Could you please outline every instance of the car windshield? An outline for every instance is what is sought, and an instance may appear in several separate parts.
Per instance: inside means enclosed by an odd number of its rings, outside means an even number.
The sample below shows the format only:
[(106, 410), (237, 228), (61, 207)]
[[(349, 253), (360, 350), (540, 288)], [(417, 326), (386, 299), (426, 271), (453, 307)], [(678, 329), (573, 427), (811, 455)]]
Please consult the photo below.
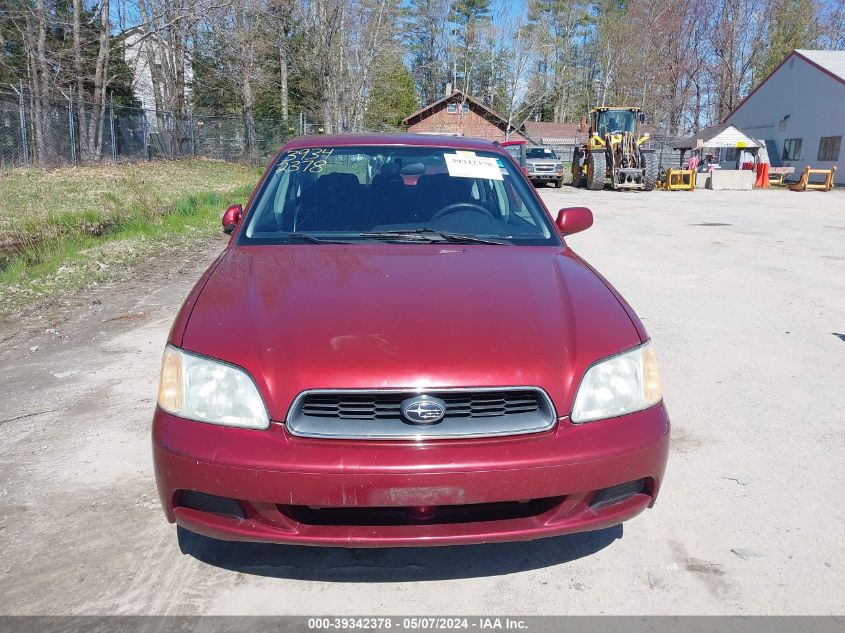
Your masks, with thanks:
[(634, 128), (636, 120), (636, 112), (627, 110), (616, 110), (612, 111), (604, 111), (599, 113), (598, 130), (599, 135), (603, 135), (607, 133), (634, 132)]
[(557, 156), (555, 152), (549, 148), (537, 147), (533, 147), (528, 149), (526, 154), (528, 159), (552, 159), (556, 160)]
[(499, 153), (413, 146), (372, 146), (362, 147), (328, 146), (291, 149), (277, 158), (248, 212), (244, 229), (239, 232), (238, 243), (316, 243), (330, 241), (384, 240), (389, 241), (453, 241), (507, 243), (526, 245), (559, 245), (560, 241), (547, 214), (530, 190), (518, 169), (509, 158)]

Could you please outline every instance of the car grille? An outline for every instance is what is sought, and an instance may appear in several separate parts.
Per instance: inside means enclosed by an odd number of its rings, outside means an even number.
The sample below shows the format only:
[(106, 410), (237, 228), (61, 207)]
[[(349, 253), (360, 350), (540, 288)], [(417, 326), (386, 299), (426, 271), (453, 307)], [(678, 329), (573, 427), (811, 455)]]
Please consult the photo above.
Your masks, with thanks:
[[(434, 390), (423, 393), (415, 391), (313, 391), (299, 395), (291, 410), (287, 422), (289, 431), (295, 435), (315, 437), (342, 438), (390, 439), (413, 437), (441, 438), (456, 437), (480, 437), (528, 433), (547, 430), (554, 425), (556, 414), (548, 397), (542, 390), (535, 388), (501, 388), (497, 389)], [(429, 425), (412, 424), (402, 417), (400, 406), (403, 401), (421, 395), (425, 395), (443, 400), (446, 404), (445, 415), (438, 423)]]
[[(400, 405), (403, 400), (417, 394), (396, 394), (388, 393), (361, 395), (348, 393), (344, 394), (309, 394), (302, 400), (302, 414), (312, 416), (347, 419), (387, 419), (400, 417)], [(428, 394), (445, 401), (447, 405), (445, 417), (479, 417), (502, 416), (517, 413), (525, 413), (537, 411), (540, 406), (540, 398), (537, 391), (515, 391), (483, 392), (457, 394), (433, 392)]]

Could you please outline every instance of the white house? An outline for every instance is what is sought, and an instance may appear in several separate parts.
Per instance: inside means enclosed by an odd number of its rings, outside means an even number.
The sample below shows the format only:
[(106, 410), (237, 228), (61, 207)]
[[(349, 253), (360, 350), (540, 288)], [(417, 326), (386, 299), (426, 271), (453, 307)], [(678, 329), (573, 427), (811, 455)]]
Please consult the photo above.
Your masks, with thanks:
[(837, 183), (845, 183), (845, 157), (841, 142), (845, 134), (845, 51), (798, 49), (789, 54), (783, 62), (746, 97), (723, 121), (740, 127), (758, 139), (765, 140), (772, 165), (795, 166), (795, 179), (806, 165), (826, 170), (835, 165), (837, 169), (835, 179)]
[[(124, 59), (132, 70), (133, 74), (132, 88), (135, 95), (141, 103), (143, 110), (156, 111), (156, 105), (151, 66), (158, 66), (162, 61), (165, 51), (159, 39), (147, 36), (141, 28), (137, 27), (126, 32), (124, 43)], [(190, 104), (191, 96), (191, 84), (193, 77), (189, 55), (184, 62), (185, 92), (185, 100)], [(155, 125), (155, 117), (151, 117), (151, 125)]]

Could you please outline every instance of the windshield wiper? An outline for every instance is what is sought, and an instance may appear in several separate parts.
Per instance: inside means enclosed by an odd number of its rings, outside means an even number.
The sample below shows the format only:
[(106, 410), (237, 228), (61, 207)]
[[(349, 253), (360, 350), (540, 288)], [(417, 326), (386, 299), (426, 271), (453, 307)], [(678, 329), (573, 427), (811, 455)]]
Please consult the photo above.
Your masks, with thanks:
[(349, 244), (350, 242), (346, 241), (326, 239), (320, 238), (307, 233), (297, 232), (293, 232), (286, 236), (286, 239), (291, 240), (297, 240), (321, 244)]
[(412, 242), (420, 242), (435, 243), (439, 242), (502, 245), (509, 243), (505, 241), (449, 232), (431, 228), (418, 228), (416, 229), (403, 229), (369, 232), (360, 233), (357, 237)]

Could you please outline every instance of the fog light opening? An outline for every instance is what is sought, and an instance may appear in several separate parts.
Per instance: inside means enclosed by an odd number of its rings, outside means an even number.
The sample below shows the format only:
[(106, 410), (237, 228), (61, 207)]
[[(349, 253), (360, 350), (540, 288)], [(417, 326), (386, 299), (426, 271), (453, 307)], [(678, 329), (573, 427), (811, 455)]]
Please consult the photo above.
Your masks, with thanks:
[(238, 501), (234, 499), (190, 490), (183, 490), (178, 494), (176, 506), (188, 508), (221, 516), (240, 519), (246, 519), (246, 514)]
[(625, 501), (637, 494), (646, 493), (646, 479), (639, 479), (610, 487), (598, 490), (590, 503), (590, 507), (595, 510)]

